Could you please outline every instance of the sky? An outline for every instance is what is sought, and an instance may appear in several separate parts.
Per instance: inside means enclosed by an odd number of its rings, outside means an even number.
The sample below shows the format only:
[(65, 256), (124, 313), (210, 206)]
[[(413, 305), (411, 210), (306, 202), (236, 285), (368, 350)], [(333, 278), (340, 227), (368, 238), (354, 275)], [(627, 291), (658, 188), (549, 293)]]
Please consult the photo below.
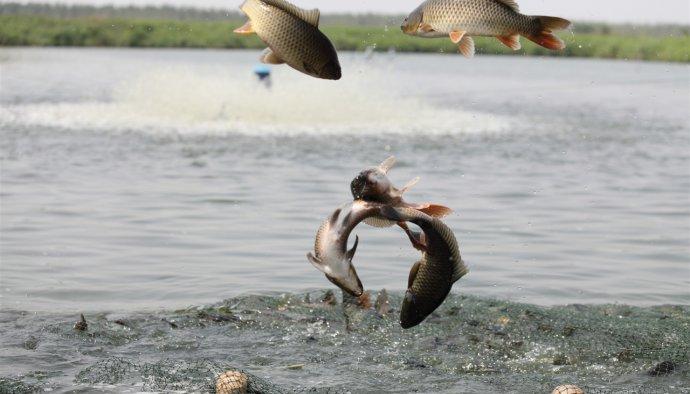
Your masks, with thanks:
[[(690, 0), (659, 0), (655, 1), (643, 0), (518, 0), (522, 12), (526, 14), (555, 15), (574, 20), (647, 23), (669, 23), (690, 24)], [(297, 5), (304, 8), (318, 8), (324, 13), (344, 12), (355, 13), (364, 13), (369, 12), (399, 14), (411, 12), (422, 0), (291, 0)], [(25, 3), (47, 3), (105, 5), (109, 4), (120, 5), (153, 5), (189, 6), (204, 8), (213, 8), (236, 9), (243, 0), (22, 0), (18, 1)], [(0, 3), (17, 2), (17, 0), (0, 0)]]

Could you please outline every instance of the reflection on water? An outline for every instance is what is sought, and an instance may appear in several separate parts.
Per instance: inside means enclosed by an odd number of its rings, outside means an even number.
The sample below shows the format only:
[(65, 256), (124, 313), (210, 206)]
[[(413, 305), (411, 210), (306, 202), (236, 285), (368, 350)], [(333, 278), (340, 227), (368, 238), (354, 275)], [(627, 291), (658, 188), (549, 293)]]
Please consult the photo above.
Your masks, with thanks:
[[(257, 52), (209, 51), (3, 49), (0, 118), (2, 138), (2, 308), (33, 310), (140, 310), (201, 304), (240, 294), (301, 290), (331, 286), (305, 259), (321, 220), (349, 197), (348, 183), (361, 169), (395, 153), (400, 162), (390, 176), (399, 185), (417, 175), (423, 180), (407, 197), (412, 201), (434, 201), (457, 209), (447, 222), (456, 231), (463, 256), (472, 270), (453, 291), (544, 304), (620, 302), (641, 305), (689, 302), (690, 176), (687, 65), (529, 58), (478, 58), (471, 61), (456, 56), (430, 55), (375, 56), (369, 63), (356, 54), (344, 54), (345, 78), (337, 83), (312, 80), (284, 67), (274, 67), (272, 91), (257, 86), (252, 70)], [(355, 229), (361, 240), (355, 263), (366, 288), (404, 289), (409, 268), (417, 257), (398, 229), (380, 230), (362, 226)]]

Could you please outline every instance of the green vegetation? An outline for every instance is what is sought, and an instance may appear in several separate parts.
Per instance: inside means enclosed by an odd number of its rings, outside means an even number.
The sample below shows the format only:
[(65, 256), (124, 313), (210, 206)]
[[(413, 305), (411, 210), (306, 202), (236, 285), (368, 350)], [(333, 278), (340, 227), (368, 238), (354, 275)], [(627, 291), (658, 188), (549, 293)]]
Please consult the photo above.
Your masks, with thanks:
[[(76, 18), (53, 17), (2, 12), (0, 16), (0, 46), (94, 46), (117, 47), (176, 47), (199, 48), (262, 48), (266, 46), (255, 36), (241, 36), (232, 33), (232, 29), (242, 24), (242, 19), (235, 15), (226, 14), (226, 20), (197, 20), (145, 19), (83, 16)], [(630, 35), (614, 34), (610, 28), (607, 34), (592, 25), (586, 25), (591, 33), (565, 32), (561, 35), (567, 43), (566, 50), (559, 52), (548, 51), (522, 38), (523, 50), (514, 52), (503, 46), (498, 40), (491, 38), (478, 38), (476, 43), (478, 54), (500, 54), (587, 57), (689, 62), (690, 36), (679, 27), (670, 35)], [(396, 25), (353, 25), (327, 24), (324, 19), (323, 31), (339, 50), (363, 50), (370, 46), (384, 51), (390, 48), (404, 52), (456, 52), (458, 48), (446, 39), (426, 39), (411, 37), (402, 34)], [(341, 20), (348, 20), (341, 16)]]

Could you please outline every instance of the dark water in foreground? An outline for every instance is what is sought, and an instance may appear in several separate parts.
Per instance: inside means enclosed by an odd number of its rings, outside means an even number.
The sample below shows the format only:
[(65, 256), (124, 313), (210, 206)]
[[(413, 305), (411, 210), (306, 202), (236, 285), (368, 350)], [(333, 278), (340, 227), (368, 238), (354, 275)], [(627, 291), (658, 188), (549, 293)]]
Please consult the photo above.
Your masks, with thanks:
[[(114, 314), (106, 313), (87, 315), (88, 331), (74, 331), (75, 316), (5, 312), (0, 315), (5, 347), (0, 375), (21, 375), (23, 382), (47, 389), (98, 387), (105, 392), (136, 391), (204, 391), (214, 388), (216, 375), (230, 368), (241, 368), (270, 383), (272, 389), (285, 391), (314, 389), (337, 392), (508, 392), (512, 393), (547, 392), (560, 384), (575, 383), (592, 393), (649, 392), (689, 392), (690, 312), (687, 307), (673, 306), (642, 308), (617, 305), (552, 307), (547, 309), (531, 305), (452, 295), (424, 324), (405, 332), (397, 325), (400, 294), (391, 295), (391, 311), (382, 315), (350, 305), (322, 303), (323, 291), (311, 293), (237, 297), (212, 306), (153, 313)], [(663, 360), (676, 365), (670, 375), (653, 377), (646, 373)]]
[[(1, 251), (0, 290), (0, 390), (24, 384), (60, 392), (69, 391), (204, 391), (223, 368), (242, 368), (286, 390), (469, 392), (545, 392), (562, 383), (576, 383), (592, 392), (689, 392), (690, 216), (690, 68), (685, 65), (557, 59), (479, 57), (471, 61), (450, 55), (385, 55), (366, 60), (359, 54), (342, 54), (346, 76), (336, 84), (308, 79), (286, 68), (275, 68), (271, 92), (256, 84), (251, 73), (257, 52), (209, 51), (1, 49), (0, 56)], [(386, 316), (318, 303), (322, 291), (312, 290), (308, 304), (304, 292), (330, 285), (305, 259), (321, 220), (349, 197), (348, 182), (364, 167), (378, 163), (392, 153), (400, 159), (391, 177), (398, 186), (417, 175), (423, 178), (407, 199), (440, 202), (457, 210), (446, 222), (454, 229), (471, 270), (434, 316), (415, 330), (402, 332), (395, 312)], [(411, 264), (418, 258), (399, 231), (362, 227), (355, 263), (366, 289), (390, 289), (396, 310)], [(652, 377), (645, 373), (663, 360), (676, 366), (670, 376)], [(82, 311), (90, 323), (87, 333), (71, 329)]]

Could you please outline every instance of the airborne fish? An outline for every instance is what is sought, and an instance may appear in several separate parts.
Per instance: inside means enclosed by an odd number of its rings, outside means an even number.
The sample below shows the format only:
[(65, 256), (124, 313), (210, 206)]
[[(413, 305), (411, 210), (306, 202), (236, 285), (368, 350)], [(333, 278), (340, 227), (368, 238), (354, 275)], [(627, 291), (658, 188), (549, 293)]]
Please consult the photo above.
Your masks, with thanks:
[(363, 286), (352, 263), (352, 259), (358, 246), (358, 238), (357, 235), (353, 247), (347, 252), (347, 241), (352, 230), (366, 218), (379, 214), (382, 204), (357, 200), (345, 204), (338, 208), (320, 227), (315, 238), (314, 253), (308, 252), (307, 259), (333, 283), (349, 294), (358, 297), (363, 294)]
[[(387, 174), (396, 162), (395, 156), (391, 156), (384, 161), (379, 166), (363, 170), (359, 175), (352, 180), (350, 187), (354, 199), (361, 199), (367, 201), (380, 203), (396, 207), (403, 207), (416, 209), (434, 217), (445, 217), (453, 211), (449, 208), (441, 205), (427, 203), (421, 204), (414, 204), (405, 202), (402, 197), (404, 193), (412, 187), (419, 181), (419, 177), (415, 178), (406, 184), (401, 190), (394, 187)], [(388, 227), (396, 223), (389, 220), (379, 215), (365, 218), (364, 222), (372, 226), (379, 227)], [(415, 247), (421, 249), (416, 235), (409, 229), (404, 221), (397, 223), (406, 233)]]
[(318, 9), (304, 10), (284, 0), (247, 0), (239, 7), (250, 19), (242, 26), (233, 31), (239, 34), (249, 34), (256, 33), (268, 46), (262, 54), (261, 61), (268, 64), (279, 64), (286, 63), (296, 70), (317, 78), (336, 80), (341, 79), (341, 70), (336, 51), (330, 41), (318, 28), (320, 13)]
[(383, 216), (396, 222), (409, 221), (420, 227), (423, 232), (422, 241), (424, 248), (422, 259), (414, 264), (409, 275), (408, 286), (401, 309), (400, 324), (405, 329), (413, 327), (419, 324), (437, 308), (441, 305), (449, 293), (453, 284), (469, 271), (460, 255), (456, 239), (452, 231), (440, 220), (417, 210), (408, 208), (393, 208), (389, 206), (384, 206), (379, 210)]
[(521, 14), (517, 2), (513, 0), (427, 0), (411, 13), (405, 20), (401, 27), (405, 34), (429, 38), (449, 36), (454, 43), (459, 45), (460, 52), (467, 57), (473, 57), (475, 50), (474, 42), (471, 36), (490, 36), (498, 38), (503, 44), (514, 50), (519, 50), (521, 46), (519, 39), (521, 35), (543, 47), (553, 50), (560, 50), (565, 48), (565, 43), (552, 33), (556, 30), (567, 29), (572, 24), (568, 20), (556, 17), (546, 16), (532, 16)]

